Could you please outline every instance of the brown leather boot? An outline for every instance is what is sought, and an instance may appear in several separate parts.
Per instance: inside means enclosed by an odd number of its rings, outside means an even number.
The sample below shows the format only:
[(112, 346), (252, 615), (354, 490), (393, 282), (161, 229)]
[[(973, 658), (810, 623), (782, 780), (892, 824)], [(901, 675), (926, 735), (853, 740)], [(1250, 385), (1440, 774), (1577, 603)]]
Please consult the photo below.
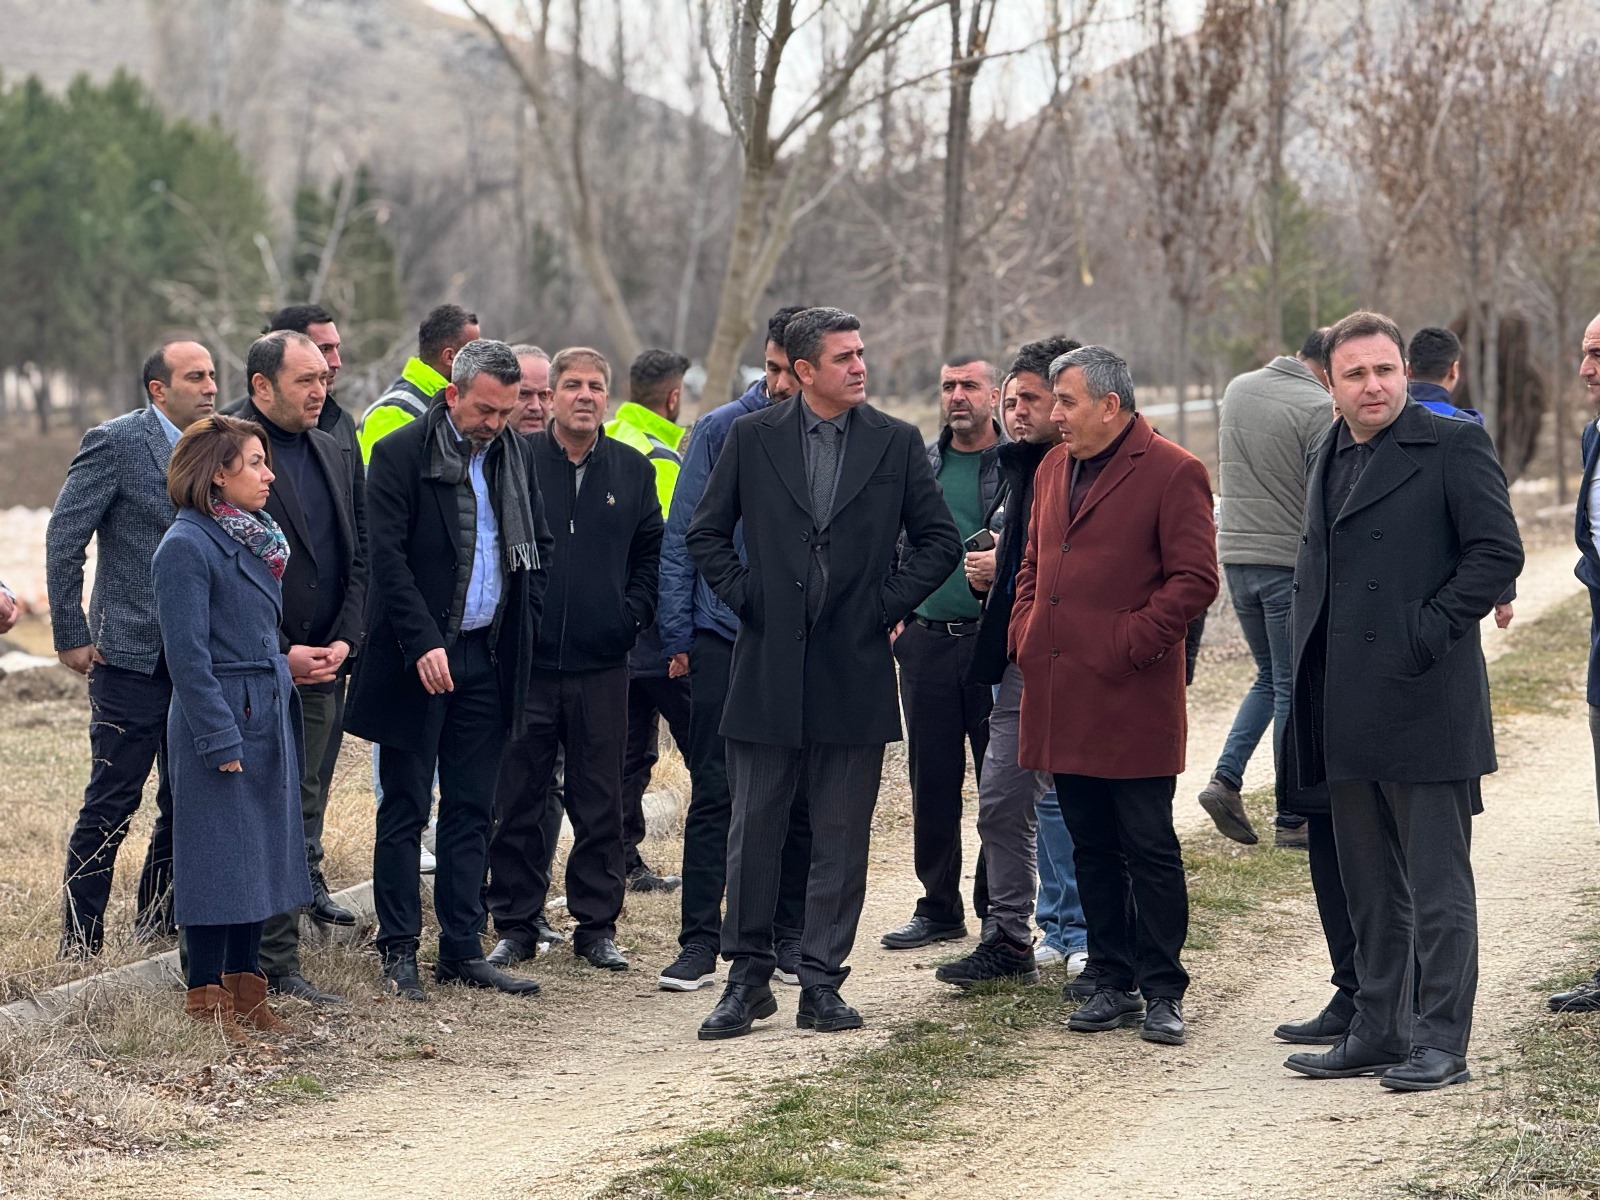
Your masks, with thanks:
[(233, 995), (225, 988), (214, 984), (188, 989), (185, 1001), (185, 1011), (189, 1016), (217, 1027), (228, 1042), (235, 1045), (249, 1045), (250, 1039), (236, 1019)]
[(267, 1004), (268, 982), (264, 976), (253, 973), (236, 973), (222, 975), (222, 985), (232, 997), (234, 1011), (241, 1021), (264, 1033), (283, 1034), (294, 1034), (294, 1028), (275, 1014)]

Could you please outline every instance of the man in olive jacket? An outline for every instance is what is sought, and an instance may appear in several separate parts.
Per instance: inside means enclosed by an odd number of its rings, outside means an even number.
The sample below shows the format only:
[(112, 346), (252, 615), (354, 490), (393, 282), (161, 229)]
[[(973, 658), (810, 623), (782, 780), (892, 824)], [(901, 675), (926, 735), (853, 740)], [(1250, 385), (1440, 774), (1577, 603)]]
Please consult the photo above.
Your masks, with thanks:
[[(1327, 1054), (1293, 1054), (1285, 1066), (1319, 1079), (1379, 1073), (1384, 1086), (1399, 1090), (1430, 1090), (1470, 1078), (1465, 1059), (1477, 980), (1477, 928), (1469, 827), (1480, 777), (1497, 769), (1486, 669), (1478, 625), (1522, 569), (1523, 553), (1505, 479), (1483, 427), (1436, 415), (1407, 399), (1403, 339), (1388, 317), (1358, 311), (1332, 327), (1324, 353), (1340, 418), (1317, 445), (1309, 467), (1306, 523), (1296, 571), (1293, 623), (1294, 678), (1285, 754), (1289, 783), (1304, 789), (1326, 781), (1356, 947), (1356, 1012), (1345, 1038)], [(1413, 960), (1421, 979), (1413, 991)]]

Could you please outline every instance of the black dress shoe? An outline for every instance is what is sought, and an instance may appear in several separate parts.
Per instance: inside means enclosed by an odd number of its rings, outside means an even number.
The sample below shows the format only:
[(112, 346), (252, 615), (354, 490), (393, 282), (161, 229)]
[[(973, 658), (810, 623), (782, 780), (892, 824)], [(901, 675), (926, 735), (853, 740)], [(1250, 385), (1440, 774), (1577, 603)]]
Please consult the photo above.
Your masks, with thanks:
[(717, 1005), (699, 1027), (698, 1040), (720, 1040), (741, 1036), (750, 1033), (754, 1021), (772, 1016), (777, 1012), (777, 1002), (768, 984), (757, 985), (729, 983)]
[(1600, 1011), (1600, 971), (1597, 971), (1594, 977), (1581, 983), (1570, 989), (1555, 994), (1549, 997), (1548, 1006), (1551, 1012), (1560, 1013), (1587, 1013)]
[(965, 923), (941, 924), (921, 915), (915, 915), (908, 923), (883, 935), (880, 940), (880, 945), (890, 949), (913, 949), (929, 945), (935, 942), (961, 939), (969, 935)]
[(272, 994), (298, 999), (315, 1006), (327, 1006), (342, 1005), (346, 1003), (343, 997), (317, 988), (299, 974), (293, 974), (277, 977), (268, 977), (268, 992)]
[(1274, 1036), (1284, 1042), (1302, 1045), (1336, 1045), (1348, 1033), (1352, 1017), (1335, 1012), (1331, 1003), (1312, 1019), (1302, 1022), (1281, 1024), (1274, 1031)]
[(382, 969), (382, 979), (402, 998), (415, 1002), (423, 1002), (427, 998), (419, 979), (417, 961), (414, 953), (398, 953), (386, 956)]
[(1146, 1010), (1145, 1002), (1138, 993), (1102, 986), (1091, 998), (1069, 1017), (1068, 1028), (1078, 1032), (1103, 1032), (1139, 1023), (1144, 1019)]
[(333, 901), (321, 870), (317, 869), (311, 874), (313, 898), (306, 911), (314, 920), (326, 924), (351, 928), (359, 923), (357, 914), (339, 905)]
[(532, 924), (534, 928), (537, 942), (541, 944), (549, 944), (566, 941), (565, 936), (553, 928), (550, 924), (545, 913), (541, 910), (533, 919)]
[(629, 970), (629, 963), (620, 952), (612, 939), (603, 938), (581, 947), (575, 946), (575, 954), (596, 968), (620, 972)]
[(491, 966), (500, 967), (513, 966), (536, 957), (537, 950), (516, 939), (510, 937), (501, 939), (487, 956), (486, 960)]
[(858, 1011), (844, 1002), (836, 988), (829, 984), (802, 988), (796, 1019), (797, 1028), (829, 1032), (862, 1028), (864, 1022)]
[(1348, 1034), (1332, 1049), (1319, 1055), (1307, 1052), (1293, 1054), (1283, 1063), (1287, 1069), (1314, 1078), (1347, 1078), (1370, 1074), (1381, 1074), (1401, 1064), (1403, 1060), (1398, 1056), (1369, 1045), (1353, 1034)]
[(1183, 1045), (1186, 1041), (1186, 1030), (1182, 1014), (1181, 1001), (1174, 998), (1158, 997), (1149, 1001), (1140, 1036), (1145, 1041), (1167, 1045)]
[(1471, 1076), (1465, 1058), (1442, 1050), (1421, 1046), (1413, 1047), (1406, 1062), (1385, 1072), (1378, 1081), (1383, 1087), (1403, 1091), (1430, 1091), (1470, 1080)]
[(537, 981), (510, 975), (489, 964), (486, 959), (479, 957), (460, 960), (440, 960), (435, 967), (435, 980), (442, 984), (457, 984), (475, 988), (495, 990), (512, 995), (538, 995), (541, 989)]

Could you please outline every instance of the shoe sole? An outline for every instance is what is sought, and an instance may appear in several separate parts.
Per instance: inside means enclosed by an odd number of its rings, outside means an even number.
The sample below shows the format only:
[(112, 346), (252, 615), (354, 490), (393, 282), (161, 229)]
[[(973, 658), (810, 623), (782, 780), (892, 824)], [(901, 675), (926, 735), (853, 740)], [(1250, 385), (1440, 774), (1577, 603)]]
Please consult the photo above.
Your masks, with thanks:
[(1380, 1085), (1392, 1090), (1417, 1092), (1439, 1090), (1445, 1087), (1469, 1081), (1471, 1077), (1470, 1069), (1464, 1069), (1440, 1081), (1430, 1082), (1408, 1080), (1404, 1078), (1394, 1079), (1387, 1075), (1382, 1076), (1379, 1080)]
[(787, 972), (780, 969), (776, 969), (774, 974), (778, 981), (785, 985), (794, 986), (800, 986), (800, 980), (797, 972)]
[(1255, 845), (1259, 843), (1259, 835), (1246, 823), (1241, 823), (1236, 815), (1230, 811), (1222, 799), (1202, 793), (1198, 798), (1201, 806), (1211, 818), (1218, 831), (1225, 837), (1245, 845)]
[(1399, 1061), (1374, 1064), (1358, 1068), (1340, 1069), (1315, 1068), (1292, 1064), (1287, 1061), (1283, 1064), (1286, 1069), (1310, 1078), (1325, 1079), (1355, 1078), (1368, 1075), (1381, 1075), (1385, 1072), (1405, 1064)]
[(604, 964), (596, 964), (581, 955), (576, 955), (578, 959), (595, 969), (619, 973), (625, 972), (629, 970), (629, 964), (625, 963), (616, 965)]
[(340, 919), (331, 919), (318, 916), (314, 914), (309, 914), (316, 923), (343, 928), (355, 927), (358, 923), (358, 919), (353, 915)]
[(1127, 1013), (1109, 1022), (1099, 1022), (1081, 1021), (1075, 1016), (1068, 1019), (1068, 1029), (1077, 1032), (1104, 1032), (1143, 1023), (1146, 1013), (1142, 1009), (1136, 1012)]
[(937, 971), (935, 977), (941, 982), (952, 984), (964, 990), (987, 982), (1002, 982), (1026, 984), (1036, 984), (1041, 980), (1040, 971), (1036, 968), (1026, 972), (983, 979), (953, 979), (945, 977)]
[(865, 1025), (861, 1016), (825, 1021), (819, 1021), (809, 1014), (797, 1013), (796, 1020), (796, 1028), (813, 1030), (820, 1032), (834, 1032), (860, 1029)]
[(710, 1030), (703, 1026), (697, 1032), (698, 1040), (724, 1040), (746, 1035), (752, 1032), (754, 1021), (768, 1018), (776, 1014), (778, 1007), (775, 998), (757, 1008), (752, 1014), (749, 1020), (742, 1025), (723, 1029)]
[(915, 941), (890, 941), (887, 936), (880, 939), (880, 945), (884, 948), (892, 950), (906, 950), (920, 948), (940, 942), (960, 940), (967, 938), (969, 934), (964, 926), (958, 930), (951, 930), (933, 934), (923, 939)]
[(1559, 1004), (1552, 1002), (1548, 1004), (1549, 1011), (1554, 1014), (1580, 1014), (1600, 1012), (1600, 998), (1590, 999), (1586, 998), (1578, 1001), (1571, 1001), (1564, 1004)]
[(697, 990), (712, 984), (716, 981), (716, 975), (714, 971), (693, 979), (686, 979), (674, 977), (663, 974), (658, 979), (658, 989), (667, 991), (680, 992), (688, 992)]
[(1148, 1043), (1175, 1046), (1181, 1046), (1186, 1044), (1186, 1034), (1175, 1035), (1147, 1030), (1141, 1030), (1140, 1038)]
[(1274, 1030), (1273, 1036), (1282, 1042), (1294, 1045), (1327, 1046), (1337, 1045), (1345, 1037), (1344, 1033), (1327, 1036), (1319, 1036), (1287, 1033), (1281, 1028)]

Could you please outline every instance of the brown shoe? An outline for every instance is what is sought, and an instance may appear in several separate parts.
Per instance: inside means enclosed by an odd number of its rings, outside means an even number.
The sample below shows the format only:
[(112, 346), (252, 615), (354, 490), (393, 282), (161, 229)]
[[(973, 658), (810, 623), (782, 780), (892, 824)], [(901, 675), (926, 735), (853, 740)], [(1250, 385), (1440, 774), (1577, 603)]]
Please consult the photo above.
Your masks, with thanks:
[(1308, 827), (1306, 823), (1295, 826), (1274, 825), (1274, 844), (1277, 848), (1286, 849), (1308, 850), (1309, 841), (1308, 836)]
[(188, 989), (185, 1001), (185, 1012), (192, 1017), (215, 1026), (229, 1043), (235, 1045), (249, 1045), (250, 1039), (239, 1023), (235, 1015), (233, 995), (226, 989), (215, 984)]
[(222, 975), (223, 986), (232, 997), (234, 1010), (239, 1020), (265, 1033), (282, 1034), (294, 1034), (294, 1028), (275, 1014), (267, 1004), (268, 982), (265, 976), (253, 973), (236, 973)]
[(1213, 778), (1204, 790), (1200, 792), (1198, 799), (1201, 806), (1211, 817), (1218, 831), (1231, 840), (1247, 845), (1256, 845), (1259, 839), (1248, 818), (1240, 791), (1219, 778)]

